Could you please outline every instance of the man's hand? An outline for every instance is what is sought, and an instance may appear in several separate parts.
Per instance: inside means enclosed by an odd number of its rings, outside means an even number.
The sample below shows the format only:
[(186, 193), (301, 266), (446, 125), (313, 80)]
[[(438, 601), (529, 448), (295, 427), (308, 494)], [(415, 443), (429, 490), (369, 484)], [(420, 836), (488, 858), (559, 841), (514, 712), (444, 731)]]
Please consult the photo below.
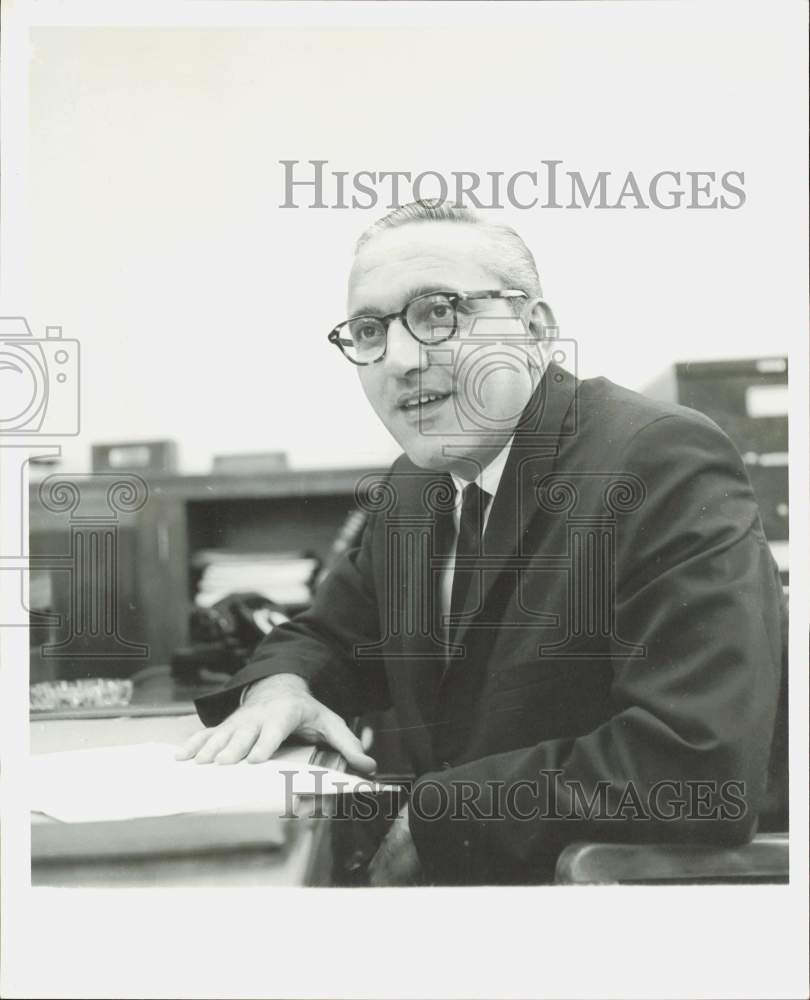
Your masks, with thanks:
[(422, 867), (410, 833), (408, 819), (408, 808), (406, 804), (400, 812), (374, 856), (369, 864), (369, 880), (371, 886), (409, 886), (421, 884)]
[(376, 771), (376, 762), (364, 752), (364, 748), (342, 719), (312, 696), (305, 681), (296, 675), (284, 674), (262, 679), (251, 686), (242, 705), (218, 726), (195, 733), (175, 755), (180, 761), (194, 758), (197, 763), (233, 764), (245, 758), (251, 763), (267, 761), (288, 736), (295, 735), (308, 743), (327, 743), (343, 756), (350, 768), (367, 774)]

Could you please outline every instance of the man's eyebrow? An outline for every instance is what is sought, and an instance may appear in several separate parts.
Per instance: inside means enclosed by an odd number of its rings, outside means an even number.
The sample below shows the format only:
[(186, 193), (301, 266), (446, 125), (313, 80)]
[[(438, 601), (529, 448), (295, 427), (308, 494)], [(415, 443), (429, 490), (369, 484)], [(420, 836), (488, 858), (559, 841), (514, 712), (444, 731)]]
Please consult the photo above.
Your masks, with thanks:
[[(423, 295), (431, 294), (441, 292), (452, 293), (461, 290), (445, 284), (446, 285), (420, 285), (411, 287), (407, 292), (404, 298), (401, 308), (413, 299)], [(380, 316), (384, 315), (381, 310), (367, 306), (361, 306), (351, 312), (349, 318), (354, 319), (361, 316)]]

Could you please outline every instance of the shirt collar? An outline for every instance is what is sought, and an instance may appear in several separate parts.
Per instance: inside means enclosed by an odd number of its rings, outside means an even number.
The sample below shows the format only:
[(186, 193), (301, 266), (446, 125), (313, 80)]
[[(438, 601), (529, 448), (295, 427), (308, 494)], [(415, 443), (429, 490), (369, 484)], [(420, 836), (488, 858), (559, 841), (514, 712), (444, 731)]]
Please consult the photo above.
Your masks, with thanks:
[[(481, 471), (474, 481), (482, 491), (494, 497), (497, 491), (514, 438), (513, 434), (507, 443), (494, 459), (485, 467)], [(451, 473), (451, 477), (456, 488), (456, 508), (462, 504), (462, 493), (468, 482)]]

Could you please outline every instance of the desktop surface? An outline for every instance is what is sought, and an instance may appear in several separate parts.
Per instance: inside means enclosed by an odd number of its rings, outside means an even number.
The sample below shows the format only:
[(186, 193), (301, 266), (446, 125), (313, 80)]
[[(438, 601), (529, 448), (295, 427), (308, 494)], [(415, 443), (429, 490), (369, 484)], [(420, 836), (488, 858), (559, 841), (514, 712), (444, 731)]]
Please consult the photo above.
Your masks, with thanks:
[[(98, 823), (61, 823), (41, 814), (32, 814), (32, 886), (295, 886), (327, 884), (330, 867), (328, 821), (314, 817), (284, 818), (258, 812), (213, 812)], [(201, 725), (191, 705), (191, 692), (172, 683), (167, 669), (149, 668), (150, 673), (137, 684), (132, 704), (125, 709), (87, 710), (43, 714), (30, 722), (32, 754), (154, 742), (181, 743)], [(336, 761), (319, 756), (316, 763), (334, 766)]]

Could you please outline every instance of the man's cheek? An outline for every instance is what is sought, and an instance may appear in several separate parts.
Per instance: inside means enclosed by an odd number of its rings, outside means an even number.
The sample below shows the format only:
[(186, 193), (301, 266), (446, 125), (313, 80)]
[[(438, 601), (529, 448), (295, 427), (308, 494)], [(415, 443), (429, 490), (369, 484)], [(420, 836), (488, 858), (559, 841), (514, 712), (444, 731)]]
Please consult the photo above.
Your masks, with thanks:
[(359, 369), (358, 372), (361, 385), (365, 395), (377, 415), (385, 422), (386, 416), (383, 407), (383, 397), (382, 388), (372, 373), (366, 373), (363, 369)]

